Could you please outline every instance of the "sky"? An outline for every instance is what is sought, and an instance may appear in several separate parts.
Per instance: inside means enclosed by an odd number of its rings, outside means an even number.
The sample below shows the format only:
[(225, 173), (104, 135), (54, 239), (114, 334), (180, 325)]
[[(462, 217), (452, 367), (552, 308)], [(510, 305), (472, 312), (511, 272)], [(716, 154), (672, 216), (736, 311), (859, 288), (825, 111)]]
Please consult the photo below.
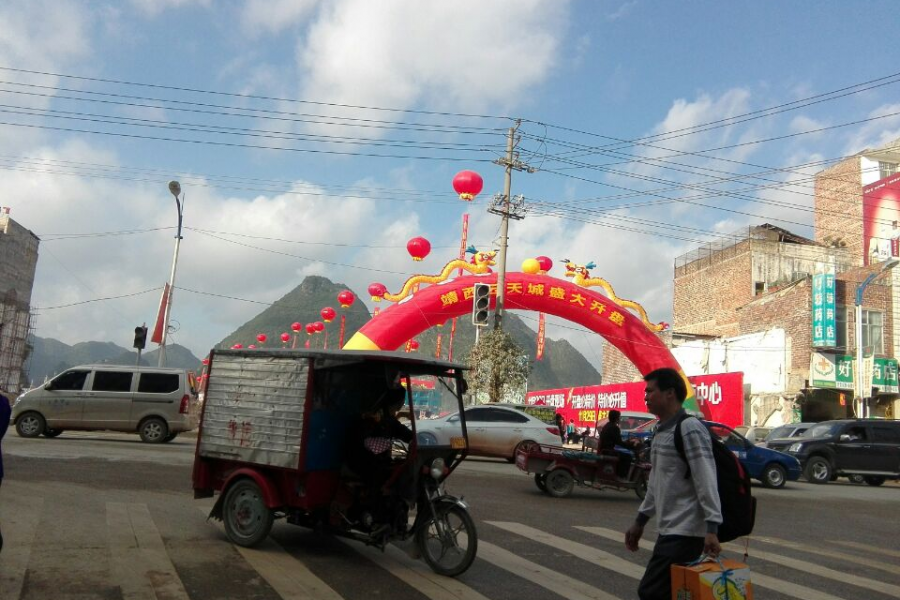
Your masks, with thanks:
[[(412, 273), (436, 273), (457, 254), (462, 214), (471, 214), (469, 241), (480, 249), (499, 247), (499, 217), (486, 212), (490, 199), (503, 190), (503, 169), (492, 162), (503, 155), (508, 128), (516, 126), (517, 157), (535, 171), (513, 173), (512, 194), (525, 196), (528, 215), (510, 226), (508, 268), (516, 271), (523, 260), (544, 254), (555, 261), (553, 274), (562, 276), (562, 259), (597, 264), (591, 275), (609, 280), (618, 296), (644, 304), (652, 320), (671, 322), (673, 267), (678, 256), (755, 224), (771, 223), (812, 238), (813, 175), (842, 157), (900, 138), (900, 67), (892, 48), (896, 7), (891, 1), (790, 3), (768, 0), (750, 3), (633, 1), (502, 0), (425, 3), (412, 0), (156, 0), (15, 0), (0, 4), (0, 204), (42, 239), (32, 302), (36, 335), (66, 342), (110, 341), (130, 348), (135, 325), (154, 321), (162, 287), (170, 275), (178, 210), (166, 183), (180, 180), (184, 195), (184, 225), (169, 339), (200, 355), (313, 273), (350, 286), (362, 294), (376, 280), (395, 292)], [(569, 340), (599, 367), (601, 339), (576, 325), (551, 317), (546, 335)], [(485, 190), (471, 203), (460, 201), (450, 186), (455, 173), (468, 168), (482, 174)], [(421, 264), (412, 262), (405, 243), (417, 235), (431, 240), (432, 252)], [(525, 321), (536, 329), (536, 314), (524, 313)]]

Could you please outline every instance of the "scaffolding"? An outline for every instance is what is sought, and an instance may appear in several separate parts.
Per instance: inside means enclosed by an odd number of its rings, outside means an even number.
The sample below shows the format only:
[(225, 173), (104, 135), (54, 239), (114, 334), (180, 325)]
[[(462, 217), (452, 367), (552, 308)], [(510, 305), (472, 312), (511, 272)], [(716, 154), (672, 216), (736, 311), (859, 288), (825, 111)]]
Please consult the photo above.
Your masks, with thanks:
[(33, 332), (31, 315), (27, 304), (17, 301), (15, 290), (9, 290), (0, 301), (0, 389), (17, 395), (27, 383), (25, 364), (33, 349), (31, 341)]

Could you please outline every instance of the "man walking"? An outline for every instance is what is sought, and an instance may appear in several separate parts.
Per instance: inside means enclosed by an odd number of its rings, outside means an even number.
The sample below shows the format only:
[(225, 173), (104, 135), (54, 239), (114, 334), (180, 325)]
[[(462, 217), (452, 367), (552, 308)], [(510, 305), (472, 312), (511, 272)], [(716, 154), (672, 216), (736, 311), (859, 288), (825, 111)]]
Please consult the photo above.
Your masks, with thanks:
[(706, 427), (696, 419), (689, 418), (680, 423), (687, 465), (676, 450), (674, 436), (677, 423), (686, 416), (682, 406), (687, 394), (686, 384), (679, 372), (673, 369), (662, 368), (645, 375), (645, 400), (648, 411), (660, 418), (651, 448), (651, 468), (647, 493), (640, 507), (636, 520), (626, 532), (625, 543), (628, 550), (637, 552), (646, 522), (655, 514), (659, 534), (649, 563), (637, 590), (640, 600), (669, 600), (671, 596), (670, 565), (678, 563), (689, 563), (704, 554), (717, 557), (721, 550), (717, 534), (722, 518), (711, 439)]

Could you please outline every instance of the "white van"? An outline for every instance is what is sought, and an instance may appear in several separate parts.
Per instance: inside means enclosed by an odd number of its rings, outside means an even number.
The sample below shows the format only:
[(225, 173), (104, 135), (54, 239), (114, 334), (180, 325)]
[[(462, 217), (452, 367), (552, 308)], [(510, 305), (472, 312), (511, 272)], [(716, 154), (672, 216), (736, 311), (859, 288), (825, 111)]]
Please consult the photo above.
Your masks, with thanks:
[(137, 432), (145, 443), (170, 442), (178, 433), (196, 429), (199, 416), (199, 404), (192, 374), (182, 369), (104, 365), (73, 366), (48, 382), (19, 396), (13, 406), (11, 418), (20, 437), (32, 438), (40, 436), (55, 437), (65, 430), (105, 430)]

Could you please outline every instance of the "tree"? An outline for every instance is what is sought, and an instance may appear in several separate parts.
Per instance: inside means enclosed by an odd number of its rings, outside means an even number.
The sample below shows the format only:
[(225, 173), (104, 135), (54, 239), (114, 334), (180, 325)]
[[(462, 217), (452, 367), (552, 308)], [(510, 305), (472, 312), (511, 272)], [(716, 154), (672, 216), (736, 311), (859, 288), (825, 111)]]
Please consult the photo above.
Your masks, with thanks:
[(490, 402), (498, 402), (524, 390), (531, 370), (531, 364), (526, 354), (513, 340), (510, 334), (500, 329), (490, 329), (470, 351), (467, 362), (471, 370), (466, 374), (470, 391), (474, 394), (486, 394)]

